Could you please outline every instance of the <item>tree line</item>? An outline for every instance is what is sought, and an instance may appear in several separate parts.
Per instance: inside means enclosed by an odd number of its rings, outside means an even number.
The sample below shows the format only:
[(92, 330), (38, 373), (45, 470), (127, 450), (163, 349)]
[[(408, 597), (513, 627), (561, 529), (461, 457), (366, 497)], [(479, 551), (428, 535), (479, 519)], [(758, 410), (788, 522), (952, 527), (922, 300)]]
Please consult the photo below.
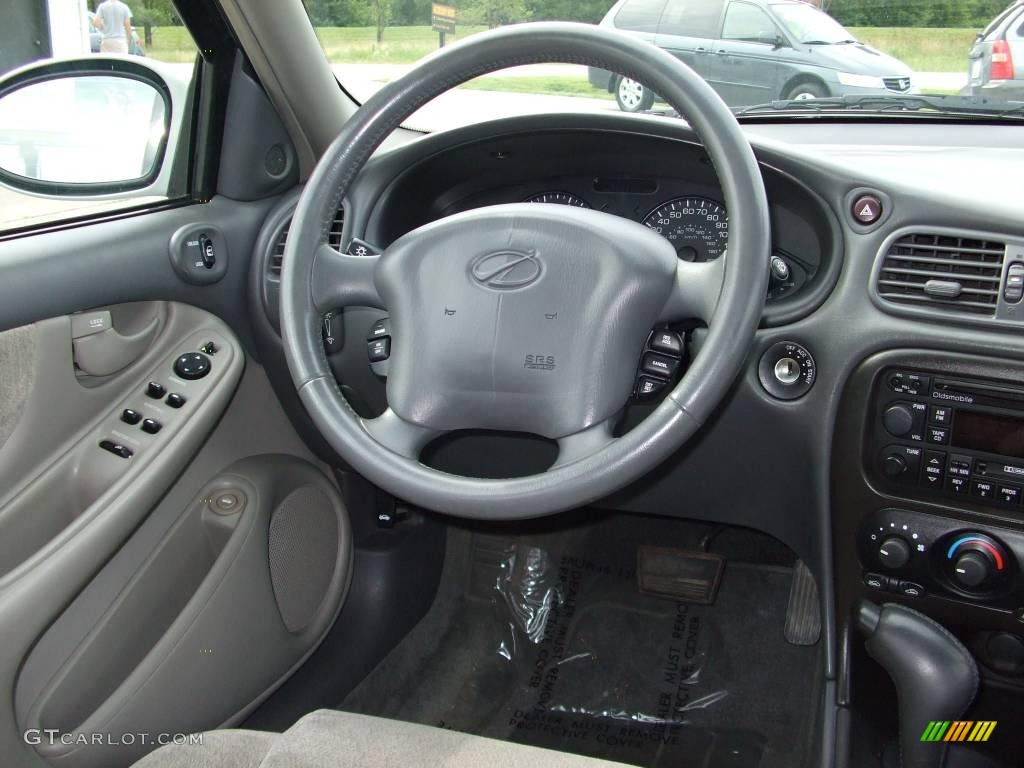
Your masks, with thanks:
[[(818, 4), (844, 25), (854, 27), (957, 27), (982, 28), (1006, 7), (1011, 0), (816, 0)], [(446, 0), (457, 8), (460, 24), (493, 26), (524, 21), (558, 20), (597, 23), (607, 12), (615, 0)], [(430, 24), (432, 0), (302, 0), (314, 26), (376, 26), (380, 40), (388, 26), (422, 26)], [(151, 27), (180, 23), (172, 0), (126, 0), (132, 9), (135, 24), (145, 28), (148, 39)], [(89, 0), (92, 9), (102, 0)]]

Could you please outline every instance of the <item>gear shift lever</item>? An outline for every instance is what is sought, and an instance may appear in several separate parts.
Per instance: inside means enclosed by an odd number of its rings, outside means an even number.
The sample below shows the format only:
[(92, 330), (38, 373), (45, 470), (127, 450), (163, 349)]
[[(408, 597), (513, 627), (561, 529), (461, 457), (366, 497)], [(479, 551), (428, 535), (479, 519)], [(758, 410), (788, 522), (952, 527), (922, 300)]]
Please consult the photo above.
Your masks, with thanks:
[(866, 600), (857, 605), (856, 626), (866, 638), (865, 646), (868, 652), (887, 672), (895, 684), (898, 696), (901, 763), (903, 768), (941, 768), (945, 763), (947, 743), (921, 741), (921, 736), (931, 720), (958, 720), (972, 701), (978, 688), (978, 671), (973, 657), (956, 638), (938, 623), (918, 612), (897, 604), (878, 605)]

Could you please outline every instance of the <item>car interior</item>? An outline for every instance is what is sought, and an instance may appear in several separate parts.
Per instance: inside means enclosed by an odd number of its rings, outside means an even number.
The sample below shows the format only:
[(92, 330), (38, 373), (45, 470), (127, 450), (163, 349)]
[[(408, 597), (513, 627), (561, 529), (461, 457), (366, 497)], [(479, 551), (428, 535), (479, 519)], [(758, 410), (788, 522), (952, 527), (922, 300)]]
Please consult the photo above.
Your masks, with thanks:
[[(136, 182), (85, 182), (67, 170), (10, 173), (0, 146), (0, 181), (57, 207), (58, 217), (8, 226), (0, 237), (0, 763), (6, 768), (218, 768), (364, 766), (623, 766), (731, 768), (1009, 768), (1024, 754), (1024, 210), (1019, 178), (1024, 132), (1011, 118), (929, 111), (734, 113), (699, 75), (668, 52), (609, 27), (555, 21), (502, 26), (445, 46), (359, 104), (327, 61), (300, 0), (180, 0), (175, 7), (198, 52), (183, 84), (158, 63), (132, 56), (34, 64), (0, 78), (0, 127), (6, 99), (47, 78), (121, 79), (154, 92), (138, 119), (154, 126), (130, 161), (146, 170)], [(455, 86), (507, 67), (568, 62), (618, 74), (656, 93), (665, 110), (557, 111), (478, 119), (438, 131), (414, 129), (417, 111)], [(136, 152), (112, 131), (102, 152)]]

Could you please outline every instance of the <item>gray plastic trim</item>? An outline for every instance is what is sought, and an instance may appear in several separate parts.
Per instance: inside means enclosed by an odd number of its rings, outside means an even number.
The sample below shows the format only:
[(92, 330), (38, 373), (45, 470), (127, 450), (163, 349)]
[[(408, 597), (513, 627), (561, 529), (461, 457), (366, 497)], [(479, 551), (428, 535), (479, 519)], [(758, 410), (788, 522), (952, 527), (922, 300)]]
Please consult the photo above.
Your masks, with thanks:
[[(284, 454), (245, 458), (220, 472), (204, 486), (83, 641), (53, 674), (28, 711), (23, 728), (57, 729), (74, 739), (78, 734), (191, 732), (238, 722), (287, 678), (318, 645), (339, 612), (351, 575), (352, 543), (347, 514), (338, 491), (326, 476), (307, 462)], [(326, 593), (310, 624), (292, 633), (283, 625), (268, 569), (268, 539), (270, 519), (278, 505), (297, 487), (315, 486), (331, 504), (338, 526), (337, 554)], [(150, 749), (143, 745), (43, 745), (35, 747), (50, 763), (78, 768), (127, 766)], [(145, 621), (168, 621), (161, 612), (178, 611), (137, 667), (119, 671), (119, 640), (136, 634), (143, 643), (145, 630), (137, 626), (140, 612), (152, 614)], [(86, 692), (102, 691), (103, 681), (93, 680), (97, 669), (111, 675), (126, 674), (115, 690), (83, 713)], [(244, 500), (233, 515), (218, 514), (209, 500), (229, 489)], [(179, 572), (181, 568), (206, 569), (198, 586)]]

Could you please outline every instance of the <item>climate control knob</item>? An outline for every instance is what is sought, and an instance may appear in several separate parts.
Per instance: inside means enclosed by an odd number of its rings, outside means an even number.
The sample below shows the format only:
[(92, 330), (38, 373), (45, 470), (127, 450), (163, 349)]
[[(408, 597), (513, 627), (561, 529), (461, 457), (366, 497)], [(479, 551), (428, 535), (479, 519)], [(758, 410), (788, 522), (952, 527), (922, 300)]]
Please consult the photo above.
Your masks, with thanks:
[(911, 553), (910, 547), (906, 540), (897, 536), (892, 536), (883, 540), (878, 550), (878, 556), (880, 561), (883, 566), (889, 569), (898, 569), (903, 567), (909, 561)]
[(979, 588), (993, 576), (994, 564), (988, 556), (976, 551), (969, 551), (958, 557), (953, 566), (953, 579), (962, 586), (971, 589)]
[(901, 437), (907, 435), (913, 429), (914, 421), (914, 414), (910, 407), (904, 404), (897, 404), (892, 405), (885, 410), (883, 416), (883, 424), (886, 430), (892, 435), (896, 437)]
[(1007, 562), (1002, 546), (989, 537), (981, 534), (969, 533), (955, 536), (945, 553), (951, 580), (958, 586), (971, 591), (982, 591), (1006, 572)]

